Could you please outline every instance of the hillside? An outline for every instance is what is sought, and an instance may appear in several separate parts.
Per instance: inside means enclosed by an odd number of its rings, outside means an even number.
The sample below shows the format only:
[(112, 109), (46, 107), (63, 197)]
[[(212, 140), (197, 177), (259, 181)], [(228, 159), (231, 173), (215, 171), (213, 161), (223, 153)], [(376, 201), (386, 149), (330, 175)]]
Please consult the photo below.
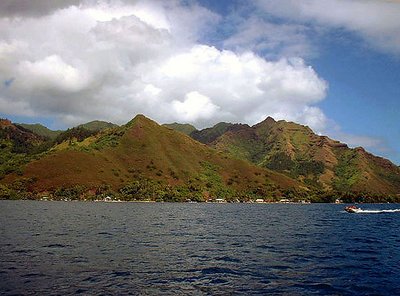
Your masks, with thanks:
[(188, 124), (182, 124), (174, 122), (175, 123), (167, 124), (163, 124), (163, 126), (164, 126), (171, 129), (181, 132), (187, 135), (189, 135), (193, 132), (198, 130), (192, 125)]
[(146, 117), (139, 115), (123, 126), (106, 130), (82, 140), (65, 141), (57, 145), (40, 158), (29, 163), (23, 169), (19, 176), (14, 174), (9, 175), (2, 181), (6, 184), (12, 184), (19, 180), (26, 180), (26, 190), (35, 195), (51, 193), (57, 195), (78, 191), (80, 195), (107, 191), (120, 195), (126, 199), (139, 199), (184, 200), (188, 198), (195, 200), (202, 200), (211, 198), (246, 199), (259, 197), (271, 199), (300, 192), (305, 192), (306, 188), (299, 183), (281, 174), (252, 165), (244, 161), (230, 158), (200, 143), (181, 133), (159, 125)]
[(0, 198), (36, 197), (49, 194), (56, 197), (92, 198), (99, 195), (119, 196), (124, 199), (193, 200), (203, 200), (219, 198), (245, 200), (259, 198), (275, 200), (285, 197), (293, 199), (310, 199), (316, 201), (331, 201), (341, 197), (348, 201), (391, 201), (398, 200), (400, 189), (400, 168), (387, 160), (373, 155), (361, 148), (350, 149), (347, 145), (323, 136), (316, 135), (309, 127), (285, 121), (276, 121), (270, 117), (255, 125), (221, 123), (204, 130), (190, 132), (191, 137), (174, 130), (180, 125), (162, 126), (139, 114), (125, 125), (108, 127), (97, 131), (80, 126), (64, 131), (51, 141), (7, 120), (0, 120)]
[(49, 148), (48, 142), (45, 138), (26, 129), (21, 126), (13, 124), (12, 122), (6, 119), (0, 119), (0, 179), (4, 177), (7, 174), (21, 171), (21, 166), (27, 162), (36, 155)]
[(48, 129), (48, 128), (40, 124), (31, 124), (19, 123), (15, 125), (17, 125), (23, 127), (23, 128), (32, 132), (43, 137), (50, 139), (54, 139), (63, 131), (59, 130), (56, 130), (56, 131)]
[(97, 132), (106, 129), (111, 128), (118, 127), (118, 125), (108, 122), (96, 120), (94, 121), (93, 121), (83, 124), (77, 126), (78, 128), (82, 128), (86, 129), (90, 131)]
[(231, 125), (233, 124), (229, 123), (222, 122), (217, 124), (210, 128), (208, 128), (198, 131), (193, 131), (190, 135), (192, 138), (196, 140), (205, 144), (209, 144), (219, 137), (220, 136), (225, 133)]
[[(48, 129), (48, 128), (40, 124), (31, 124), (19, 123), (14, 125), (19, 126), (26, 130), (30, 131), (45, 138), (52, 140), (55, 140), (61, 134), (65, 132), (66, 131), (60, 130), (56, 130), (56, 131)], [(79, 125), (74, 128), (79, 128), (87, 130), (93, 132), (97, 132), (108, 128), (112, 128), (117, 127), (117, 125), (109, 122), (95, 120), (84, 124)]]
[[(372, 155), (361, 148), (351, 149), (347, 145), (323, 136), (316, 135), (310, 128), (292, 122), (276, 121), (269, 117), (267, 119), (253, 126), (237, 124), (229, 126), (225, 132), (211, 142), (205, 140), (204, 142), (220, 151), (225, 152), (237, 158), (247, 160), (259, 166), (283, 173), (308, 185), (325, 190), (333, 190), (343, 192), (364, 192), (378, 194), (400, 194), (400, 169), (388, 160)], [(208, 134), (213, 132), (207, 129)]]

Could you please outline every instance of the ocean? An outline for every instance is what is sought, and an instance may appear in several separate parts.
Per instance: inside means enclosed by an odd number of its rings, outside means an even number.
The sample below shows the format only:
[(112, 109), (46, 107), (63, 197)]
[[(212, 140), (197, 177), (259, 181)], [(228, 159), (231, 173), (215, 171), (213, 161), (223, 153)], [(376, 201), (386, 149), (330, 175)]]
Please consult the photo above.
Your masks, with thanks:
[(350, 214), (343, 211), (344, 205), (322, 204), (245, 204), (167, 203), (45, 202), (41, 201), (0, 201), (0, 295), (238, 295), (400, 295), (400, 212), (379, 212), (388, 209), (399, 209), (400, 205), (360, 205), (368, 212), (357, 214)]

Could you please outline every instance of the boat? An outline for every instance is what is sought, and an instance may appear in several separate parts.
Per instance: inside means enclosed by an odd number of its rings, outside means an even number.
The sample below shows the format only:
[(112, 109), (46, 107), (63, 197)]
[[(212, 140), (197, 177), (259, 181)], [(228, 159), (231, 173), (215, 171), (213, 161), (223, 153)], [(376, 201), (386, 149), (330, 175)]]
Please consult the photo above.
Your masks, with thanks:
[(356, 213), (360, 211), (361, 209), (354, 205), (350, 206), (346, 206), (345, 208), (345, 211), (349, 213)]

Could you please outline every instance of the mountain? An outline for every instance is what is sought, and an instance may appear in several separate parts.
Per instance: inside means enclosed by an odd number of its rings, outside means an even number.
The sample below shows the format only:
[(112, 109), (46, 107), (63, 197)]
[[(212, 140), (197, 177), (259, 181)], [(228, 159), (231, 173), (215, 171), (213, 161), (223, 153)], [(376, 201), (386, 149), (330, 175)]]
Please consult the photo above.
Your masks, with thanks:
[[(51, 140), (54, 140), (61, 135), (61, 134), (67, 132), (65, 131), (59, 130), (53, 131), (55, 130), (51, 130), (44, 126), (40, 124), (31, 124), (19, 123), (15, 125), (23, 128), (36, 134)], [(108, 122), (95, 120), (84, 124), (79, 125), (76, 127), (68, 130), (76, 129), (76, 128), (80, 129), (84, 129), (93, 132), (97, 132), (108, 128), (112, 128), (117, 126), (118, 125)]]
[(11, 143), (13, 147), (12, 147), (14, 152), (28, 152), (32, 148), (40, 144), (44, 141), (44, 137), (30, 131), (21, 126), (14, 124), (10, 121), (6, 119), (0, 119), (0, 139), (3, 141), (7, 141)]
[[(216, 138), (204, 139), (197, 137), (193, 137), (214, 148), (237, 158), (247, 160), (259, 166), (283, 173), (308, 185), (325, 190), (333, 190), (341, 192), (363, 192), (377, 194), (400, 194), (400, 169), (388, 160), (373, 155), (360, 148), (351, 149), (345, 144), (331, 139), (325, 136), (316, 135), (309, 127), (286, 121), (276, 121), (270, 117), (263, 121), (253, 126), (242, 124), (229, 125), (224, 132)], [(220, 134), (220, 129), (212, 128), (197, 132), (210, 134)]]
[(48, 129), (48, 128), (40, 124), (29, 124), (19, 123), (15, 125), (17, 125), (36, 134), (49, 139), (54, 139), (63, 131), (59, 130), (56, 130), (56, 131)]
[(106, 129), (111, 128), (118, 127), (118, 125), (108, 122), (96, 120), (94, 121), (93, 121), (83, 124), (76, 126), (78, 127), (86, 129), (90, 131), (97, 132)]
[(207, 128), (199, 131), (193, 131), (190, 135), (192, 138), (205, 144), (209, 144), (226, 132), (229, 127), (233, 124), (229, 123), (222, 122), (215, 125), (211, 128)]
[(193, 132), (198, 130), (192, 125), (188, 124), (182, 124), (174, 122), (175, 123), (167, 124), (163, 124), (163, 126), (164, 126), (171, 129), (181, 132), (187, 135), (189, 135)]
[(21, 166), (30, 161), (31, 158), (49, 148), (46, 138), (28, 130), (19, 125), (14, 124), (10, 121), (6, 119), (0, 119), (0, 179), (10, 173), (21, 172)]
[(42, 195), (65, 196), (75, 195), (83, 196), (105, 192), (127, 199), (141, 199), (182, 200), (188, 199), (201, 200), (212, 198), (240, 199), (244, 200), (258, 197), (274, 199), (295, 194), (305, 194), (307, 188), (300, 183), (284, 175), (252, 165), (245, 161), (231, 158), (181, 133), (162, 126), (142, 115), (139, 115), (125, 125), (105, 130), (83, 139), (68, 140), (58, 144), (36, 159), (24, 166), (19, 174), (9, 174), (1, 181), (8, 186), (24, 180), (25, 188), (32, 196)]
[(46, 195), (57, 199), (90, 198), (108, 195), (128, 200), (145, 199), (172, 201), (189, 199), (198, 201), (218, 198), (246, 200), (260, 198), (271, 200), (283, 198), (330, 202), (339, 197), (348, 202), (379, 202), (400, 200), (400, 168), (386, 159), (372, 155), (360, 147), (352, 149), (345, 144), (314, 133), (310, 128), (295, 123), (269, 118), (253, 126), (242, 124), (221, 123), (204, 130), (191, 132), (190, 137), (167, 126), (161, 126), (142, 115), (138, 115), (124, 126), (113, 126), (96, 132), (80, 126), (64, 131), (51, 141), (44, 137), (4, 119), (0, 121), (0, 198), (35, 198)]
[(55, 144), (59, 144), (65, 141), (76, 141), (80, 142), (87, 138), (96, 134), (103, 130), (111, 129), (119, 126), (109, 122), (100, 121), (96, 120), (97, 121), (93, 121), (70, 128), (64, 131), (57, 131), (56, 136), (51, 138)]

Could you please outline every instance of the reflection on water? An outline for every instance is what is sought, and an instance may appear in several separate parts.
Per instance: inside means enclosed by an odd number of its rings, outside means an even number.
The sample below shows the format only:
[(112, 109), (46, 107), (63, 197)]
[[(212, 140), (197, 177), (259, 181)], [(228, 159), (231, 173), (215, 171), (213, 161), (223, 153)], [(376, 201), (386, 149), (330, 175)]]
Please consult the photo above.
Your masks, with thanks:
[(345, 213), (341, 205), (225, 204), (116, 203), (0, 201), (0, 257), (0, 294), (63, 294), (202, 295), (252, 294), (349, 295), (390, 295), (399, 291), (400, 233), (400, 213), (388, 213), (380, 215), (356, 215)]

